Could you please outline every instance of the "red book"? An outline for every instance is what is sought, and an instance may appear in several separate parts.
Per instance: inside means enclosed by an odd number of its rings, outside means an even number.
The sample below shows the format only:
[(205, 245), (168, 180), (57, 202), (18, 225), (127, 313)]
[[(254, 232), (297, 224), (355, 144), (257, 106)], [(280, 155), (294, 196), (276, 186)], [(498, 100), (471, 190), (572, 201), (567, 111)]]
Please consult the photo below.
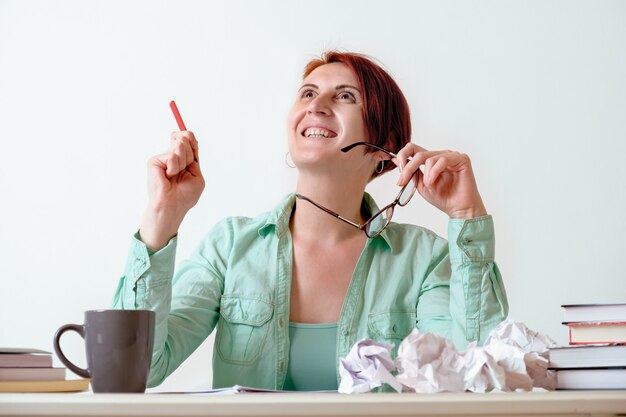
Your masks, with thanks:
[(571, 345), (590, 344), (626, 344), (626, 321), (620, 322), (570, 322), (562, 323), (569, 327), (569, 342)]

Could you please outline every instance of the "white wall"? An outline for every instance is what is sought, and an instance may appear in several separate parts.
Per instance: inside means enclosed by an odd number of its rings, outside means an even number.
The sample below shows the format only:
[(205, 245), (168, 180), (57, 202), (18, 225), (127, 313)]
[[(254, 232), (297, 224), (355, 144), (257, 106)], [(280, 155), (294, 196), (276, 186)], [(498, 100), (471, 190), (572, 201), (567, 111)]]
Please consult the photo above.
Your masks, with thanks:
[[(51, 349), (53, 331), (66, 322), (82, 322), (83, 310), (108, 307), (125, 262), (126, 250), (146, 202), (145, 163), (149, 156), (167, 149), (169, 132), (176, 129), (167, 101), (176, 98), (186, 123), (200, 141), (207, 190), (180, 230), (179, 260), (187, 256), (212, 224), (228, 215), (252, 215), (270, 209), (294, 186), (295, 172), (284, 165), (286, 115), (293, 100), (303, 65), (326, 48), (343, 48), (377, 57), (392, 71), (411, 104), (415, 134), (412, 140), (429, 148), (453, 148), (471, 155), (484, 200), (496, 223), (498, 261), (505, 279), (511, 305), (510, 316), (565, 343), (560, 307), (561, 303), (626, 302), (623, 237), (626, 233), (626, 163), (626, 1), (471, 1), (467, 2), (365, 1), (26, 1), (0, 0), (0, 346), (29, 346)], [(211, 386), (211, 343), (210, 339), (164, 384), (168, 389), (191, 389)], [(396, 212), (397, 220), (422, 224), (445, 236), (446, 217), (419, 200)], [(391, 174), (371, 185), (371, 192), (383, 202), (395, 192), (395, 177)], [(76, 362), (84, 364), (81, 340), (67, 335), (64, 345)]]

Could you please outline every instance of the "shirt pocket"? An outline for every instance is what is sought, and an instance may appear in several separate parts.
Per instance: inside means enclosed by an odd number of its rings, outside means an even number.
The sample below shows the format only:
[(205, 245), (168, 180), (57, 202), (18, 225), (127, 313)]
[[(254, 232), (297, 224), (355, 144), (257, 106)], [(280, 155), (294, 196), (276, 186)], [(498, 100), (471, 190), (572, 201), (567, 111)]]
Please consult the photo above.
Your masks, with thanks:
[(373, 339), (382, 342), (394, 344), (394, 356), (400, 342), (416, 327), (416, 312), (414, 308), (413, 310), (391, 310), (387, 311), (370, 313), (368, 317), (368, 325), (369, 331)]
[(270, 327), (269, 322), (273, 314), (274, 307), (272, 303), (258, 299), (241, 297), (222, 296), (220, 303), (220, 324), (216, 338), (216, 346), (221, 359), (227, 362), (238, 364), (252, 364), (258, 359), (261, 353)]

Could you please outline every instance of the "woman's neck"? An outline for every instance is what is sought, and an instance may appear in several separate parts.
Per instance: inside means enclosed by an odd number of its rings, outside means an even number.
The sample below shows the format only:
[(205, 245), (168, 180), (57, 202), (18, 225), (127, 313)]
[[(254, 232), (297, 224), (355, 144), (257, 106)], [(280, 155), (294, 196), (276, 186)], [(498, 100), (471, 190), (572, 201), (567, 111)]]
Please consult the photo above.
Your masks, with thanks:
[[(366, 184), (357, 184), (353, 181), (338, 181), (336, 176), (312, 176), (300, 175), (297, 182), (296, 193), (300, 194), (355, 223), (362, 223), (364, 219), (361, 210), (363, 195)], [(295, 239), (336, 243), (362, 235), (363, 232), (327, 213), (306, 200), (296, 199), (296, 205), (290, 222), (291, 232)]]

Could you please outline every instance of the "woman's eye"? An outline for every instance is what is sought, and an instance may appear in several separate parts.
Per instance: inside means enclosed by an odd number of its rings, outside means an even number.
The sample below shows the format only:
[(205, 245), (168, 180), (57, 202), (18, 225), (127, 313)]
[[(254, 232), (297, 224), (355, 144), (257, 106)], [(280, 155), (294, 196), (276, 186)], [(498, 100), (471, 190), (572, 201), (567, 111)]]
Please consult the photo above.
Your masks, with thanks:
[(300, 97), (306, 99), (312, 98), (315, 96), (315, 92), (312, 90), (305, 90), (301, 93)]
[(339, 93), (338, 98), (341, 100), (347, 100), (356, 101), (356, 99), (353, 93), (346, 91)]

